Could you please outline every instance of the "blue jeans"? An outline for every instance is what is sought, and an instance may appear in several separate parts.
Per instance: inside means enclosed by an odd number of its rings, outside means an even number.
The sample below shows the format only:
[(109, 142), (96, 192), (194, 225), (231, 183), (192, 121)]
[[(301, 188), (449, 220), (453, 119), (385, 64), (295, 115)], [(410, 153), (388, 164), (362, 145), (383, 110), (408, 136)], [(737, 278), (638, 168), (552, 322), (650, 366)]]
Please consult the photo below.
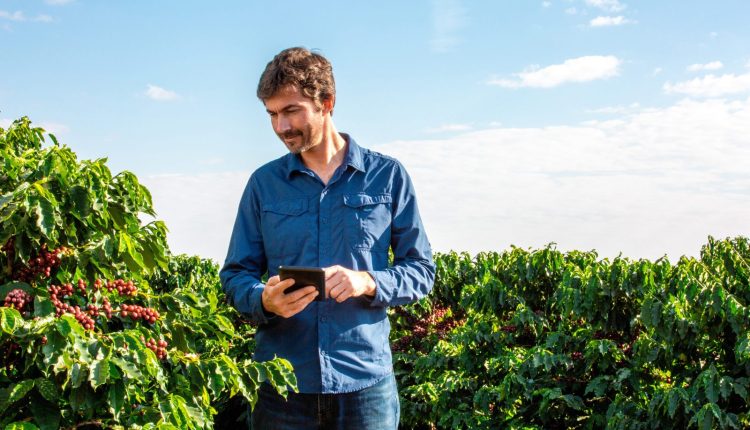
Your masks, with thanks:
[(258, 393), (258, 400), (252, 413), (252, 430), (276, 430), (331, 429), (394, 430), (398, 428), (400, 407), (395, 377), (391, 374), (372, 386), (352, 393), (330, 394), (309, 394), (289, 392), (286, 401), (268, 383), (263, 383)]

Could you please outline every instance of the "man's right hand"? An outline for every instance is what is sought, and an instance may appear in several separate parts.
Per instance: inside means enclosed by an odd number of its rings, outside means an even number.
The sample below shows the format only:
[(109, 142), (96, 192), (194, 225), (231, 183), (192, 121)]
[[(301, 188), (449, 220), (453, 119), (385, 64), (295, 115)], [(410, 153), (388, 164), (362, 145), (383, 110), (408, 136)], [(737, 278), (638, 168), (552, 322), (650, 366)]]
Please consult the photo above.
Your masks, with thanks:
[(287, 294), (283, 291), (295, 284), (293, 279), (288, 279), (281, 281), (278, 275), (270, 278), (266, 284), (261, 296), (263, 308), (267, 311), (285, 318), (288, 318), (302, 311), (307, 305), (313, 301), (318, 294), (316, 286), (308, 286)]

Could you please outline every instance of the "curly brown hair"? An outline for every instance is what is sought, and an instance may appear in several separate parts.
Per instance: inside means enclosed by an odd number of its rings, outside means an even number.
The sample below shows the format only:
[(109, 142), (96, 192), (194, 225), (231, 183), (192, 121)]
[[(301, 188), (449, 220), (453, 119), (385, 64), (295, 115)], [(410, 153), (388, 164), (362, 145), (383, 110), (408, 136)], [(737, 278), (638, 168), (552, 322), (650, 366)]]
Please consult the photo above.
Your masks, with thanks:
[(311, 98), (319, 107), (322, 101), (335, 97), (335, 85), (331, 64), (326, 58), (319, 54), (302, 47), (292, 47), (282, 51), (273, 58), (267, 65), (260, 79), (257, 90), (257, 96), (262, 102), (273, 96), (281, 88), (291, 85), (297, 87), (306, 96)]

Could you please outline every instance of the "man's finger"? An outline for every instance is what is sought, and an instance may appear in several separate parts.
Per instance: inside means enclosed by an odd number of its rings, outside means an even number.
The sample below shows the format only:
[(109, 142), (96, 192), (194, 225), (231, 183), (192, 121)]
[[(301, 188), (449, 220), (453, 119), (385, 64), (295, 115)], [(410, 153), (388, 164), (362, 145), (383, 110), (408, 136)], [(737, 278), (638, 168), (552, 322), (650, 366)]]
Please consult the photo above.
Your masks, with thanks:
[(288, 294), (284, 294), (284, 300), (288, 303), (292, 303), (296, 302), (305, 296), (313, 293), (317, 292), (317, 288), (314, 286), (307, 286), (292, 292)]
[[(278, 280), (272, 283), (270, 278), (268, 283), (266, 285), (267, 288), (269, 288), (269, 293), (274, 293), (278, 290), (283, 291), (288, 288), (294, 285), (294, 280), (290, 278), (282, 281)], [(278, 276), (274, 277), (278, 279)]]
[(343, 289), (340, 293), (336, 298), (336, 302), (340, 303), (346, 300), (352, 296), (352, 290), (350, 289)]
[(333, 277), (331, 278), (326, 280), (325, 290), (330, 298), (332, 290), (341, 284), (341, 282), (340, 277)]
[(288, 304), (287, 307), (290, 316), (294, 315), (302, 311), (306, 307), (314, 300), (317, 295), (317, 290), (313, 291), (313, 292), (303, 296), (303, 297), (296, 301)]
[(325, 268), (324, 269), (325, 276), (326, 280), (327, 280), (340, 271), (341, 266), (338, 265)]

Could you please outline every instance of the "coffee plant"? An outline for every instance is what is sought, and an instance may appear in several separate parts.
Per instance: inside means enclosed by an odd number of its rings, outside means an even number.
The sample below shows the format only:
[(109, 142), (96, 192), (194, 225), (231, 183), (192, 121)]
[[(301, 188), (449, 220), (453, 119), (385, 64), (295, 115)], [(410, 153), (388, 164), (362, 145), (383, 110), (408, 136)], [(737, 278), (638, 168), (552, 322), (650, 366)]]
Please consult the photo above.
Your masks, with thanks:
[(437, 276), (433, 294), (419, 302), (391, 311), (394, 364), (400, 389), (403, 429), (494, 429), (503, 428), (554, 429), (749, 428), (750, 339), (750, 240), (742, 237), (717, 241), (710, 237), (699, 258), (682, 257), (675, 265), (665, 259), (632, 261), (621, 257), (599, 260), (595, 252), (559, 252), (551, 246), (533, 251), (516, 248), (500, 253), (481, 253), (474, 257), (453, 252), (436, 256)]
[(297, 385), (289, 362), (279, 359), (261, 363), (251, 361), (253, 331), (225, 301), (220, 289), (216, 264), (195, 257), (171, 256), (166, 243), (167, 228), (161, 221), (141, 222), (144, 216), (155, 217), (149, 192), (129, 171), (112, 175), (104, 160), (79, 160), (73, 151), (23, 118), (0, 132), (0, 279), (0, 335), (0, 427), (32, 429), (83, 428), (213, 428), (215, 417), (230, 400), (242, 397), (244, 404), (254, 404), (258, 385), (266, 380), (283, 394)]

